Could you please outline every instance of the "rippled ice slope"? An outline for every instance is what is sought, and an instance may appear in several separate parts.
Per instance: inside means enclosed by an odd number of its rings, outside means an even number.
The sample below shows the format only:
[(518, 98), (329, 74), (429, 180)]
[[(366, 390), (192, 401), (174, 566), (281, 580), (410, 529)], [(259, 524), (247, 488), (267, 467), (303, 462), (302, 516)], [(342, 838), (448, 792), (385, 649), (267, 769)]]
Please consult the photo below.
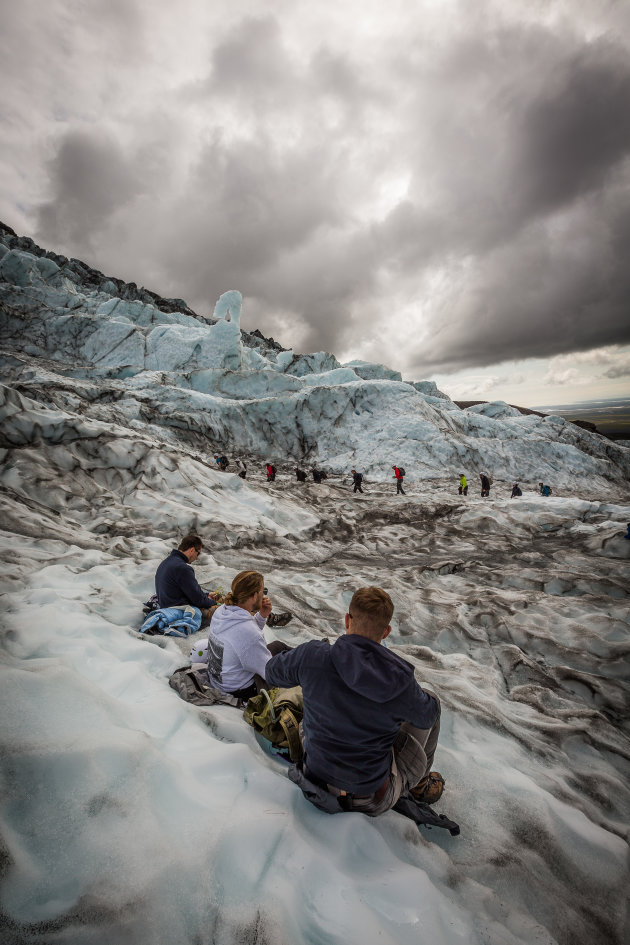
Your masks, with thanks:
[[(629, 767), (628, 702), (628, 497), (620, 488), (601, 501), (591, 495), (510, 500), (508, 486), (493, 489), (490, 500), (454, 495), (450, 484), (408, 484), (408, 497), (395, 497), (393, 485), (367, 485), (364, 497), (340, 482), (302, 486), (282, 476), (270, 488), (258, 474), (248, 482), (217, 472), (181, 449), (85, 420), (79, 434), (65, 421), (53, 436), (13, 399), (13, 437), (23, 430), (23, 447), (6, 452), (1, 477), (3, 518), (2, 753), (1, 799), (3, 943), (183, 943), (315, 945), (453, 943), (624, 943), (628, 884)], [(355, 587), (376, 582), (390, 591), (397, 607), (390, 644), (415, 665), (418, 678), (442, 696), (443, 726), (436, 762), (448, 784), (439, 808), (461, 824), (461, 837), (418, 829), (395, 812), (374, 820), (346, 813), (331, 817), (312, 808), (258, 747), (236, 709), (199, 710), (182, 702), (168, 686), (168, 675), (182, 663), (182, 648), (173, 640), (154, 643), (134, 637), (158, 562), (189, 527), (198, 528), (212, 549), (197, 567), (202, 582), (225, 585), (244, 566), (263, 569), (275, 606), (297, 615), (278, 635), (291, 643), (342, 633), (342, 616)]]

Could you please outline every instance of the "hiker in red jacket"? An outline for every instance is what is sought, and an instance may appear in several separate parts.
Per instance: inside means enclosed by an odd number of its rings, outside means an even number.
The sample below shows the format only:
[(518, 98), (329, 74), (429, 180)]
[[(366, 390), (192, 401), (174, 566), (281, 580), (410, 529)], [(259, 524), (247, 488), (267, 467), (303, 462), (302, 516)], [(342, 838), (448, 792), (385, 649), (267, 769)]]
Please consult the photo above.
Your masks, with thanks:
[(404, 470), (400, 468), (393, 464), (392, 469), (394, 469), (394, 477), (397, 483), (397, 490), (396, 494), (406, 494), (403, 489), (402, 486), (404, 478)]

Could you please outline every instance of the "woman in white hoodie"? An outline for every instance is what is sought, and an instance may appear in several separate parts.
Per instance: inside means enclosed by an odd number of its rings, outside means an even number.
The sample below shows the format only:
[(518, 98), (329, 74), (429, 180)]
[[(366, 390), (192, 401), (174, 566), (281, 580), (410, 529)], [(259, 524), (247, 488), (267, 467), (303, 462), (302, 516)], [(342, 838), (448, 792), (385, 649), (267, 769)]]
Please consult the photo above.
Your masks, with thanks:
[(263, 575), (255, 571), (242, 571), (232, 581), (231, 591), (213, 615), (208, 640), (208, 670), (212, 685), (221, 691), (245, 700), (256, 694), (264, 686), (265, 667), (272, 655), (290, 647), (278, 641), (266, 645), (263, 629), (272, 610), (272, 604), (266, 593)]

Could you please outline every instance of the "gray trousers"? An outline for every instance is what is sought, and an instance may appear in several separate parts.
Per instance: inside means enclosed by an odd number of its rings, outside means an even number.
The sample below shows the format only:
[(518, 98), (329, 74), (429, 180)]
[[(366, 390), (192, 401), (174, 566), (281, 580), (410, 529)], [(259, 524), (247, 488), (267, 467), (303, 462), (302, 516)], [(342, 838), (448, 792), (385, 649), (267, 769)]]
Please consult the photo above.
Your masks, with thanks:
[[(431, 772), (439, 735), (441, 707), (438, 697), (433, 693), (425, 690), (438, 701), (438, 715), (431, 729), (420, 729), (406, 722), (402, 724), (392, 748), (392, 761), (389, 782), (383, 795), (377, 800), (375, 794), (365, 797), (352, 797), (348, 809), (372, 816), (378, 816), (393, 807), (401, 796), (405, 794)], [(329, 785), (328, 789), (331, 794), (338, 796), (342, 794), (341, 790)]]

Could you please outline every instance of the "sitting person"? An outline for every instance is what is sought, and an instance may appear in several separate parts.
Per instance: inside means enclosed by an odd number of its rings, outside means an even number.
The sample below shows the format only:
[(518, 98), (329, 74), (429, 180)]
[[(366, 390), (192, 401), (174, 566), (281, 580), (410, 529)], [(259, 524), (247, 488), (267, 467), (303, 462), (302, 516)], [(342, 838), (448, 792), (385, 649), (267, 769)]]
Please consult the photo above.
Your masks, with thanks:
[(263, 629), (272, 610), (262, 574), (256, 571), (243, 571), (236, 575), (231, 586), (231, 591), (214, 613), (208, 639), (208, 672), (211, 684), (222, 692), (247, 700), (265, 686), (265, 667), (272, 655), (288, 649), (287, 645), (278, 641), (266, 644)]
[(512, 489), (511, 494), (511, 498), (518, 497), (522, 497), (522, 491), (520, 488), (518, 481), (513, 481)]
[(216, 607), (215, 595), (206, 593), (197, 582), (191, 562), (196, 561), (203, 549), (203, 543), (199, 536), (191, 534), (184, 537), (177, 548), (158, 566), (155, 576), (155, 586), (159, 609), (191, 605), (200, 609), (202, 613), (202, 627), (207, 626)]
[(268, 685), (285, 687), (302, 686), (304, 698), (303, 734), (304, 748), (304, 775), (312, 782), (337, 797), (341, 808), (376, 816), (391, 808), (401, 796), (410, 793), (418, 801), (433, 803), (442, 795), (444, 780), (431, 767), (438, 740), (440, 720), (440, 703), (435, 695), (422, 689), (415, 680), (413, 666), (380, 644), (391, 631), (390, 622), (394, 607), (388, 594), (377, 586), (356, 590), (345, 618), (346, 633), (331, 645), (323, 641), (313, 640), (272, 657), (267, 664), (265, 674)]

